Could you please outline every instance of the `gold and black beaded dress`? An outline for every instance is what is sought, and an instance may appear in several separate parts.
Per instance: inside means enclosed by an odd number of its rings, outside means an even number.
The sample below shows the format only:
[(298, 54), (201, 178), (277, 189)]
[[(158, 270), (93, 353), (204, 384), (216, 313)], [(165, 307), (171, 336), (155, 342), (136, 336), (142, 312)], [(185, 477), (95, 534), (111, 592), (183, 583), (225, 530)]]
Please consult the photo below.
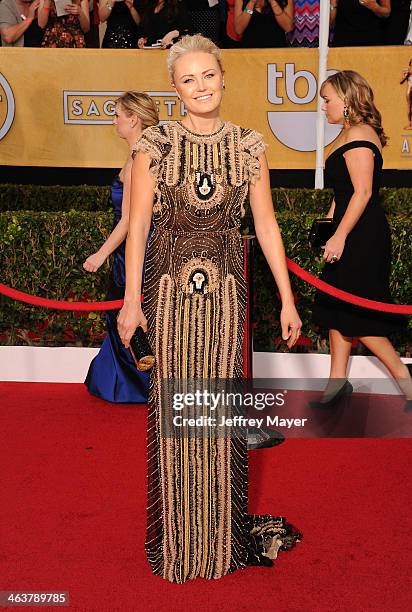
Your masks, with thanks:
[(156, 364), (152, 375), (148, 405), (148, 491), (146, 552), (154, 573), (172, 582), (182, 583), (195, 577), (218, 578), (247, 565), (271, 565), (279, 549), (289, 549), (301, 536), (280, 517), (248, 515), (247, 443), (245, 437), (217, 436), (172, 437), (165, 434), (162, 412), (166, 402), (164, 380), (239, 379), (243, 377), (243, 355), (242, 350), (246, 292), (243, 263), (243, 248), (239, 228), (250, 181), (259, 177), (260, 167), (258, 158), (265, 146), (260, 135), (227, 122), (214, 134), (199, 135), (187, 130), (179, 121), (146, 129), (134, 148), (151, 156), (150, 170), (156, 180), (153, 213), (154, 228), (147, 251), (143, 310), (148, 321), (148, 338), (156, 356)]

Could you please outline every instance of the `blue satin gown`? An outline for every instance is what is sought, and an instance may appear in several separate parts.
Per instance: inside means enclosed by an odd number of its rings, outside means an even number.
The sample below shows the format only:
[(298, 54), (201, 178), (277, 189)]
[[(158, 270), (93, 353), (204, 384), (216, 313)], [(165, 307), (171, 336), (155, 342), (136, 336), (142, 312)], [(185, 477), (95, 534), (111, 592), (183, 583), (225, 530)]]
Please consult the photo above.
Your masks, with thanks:
[[(138, 371), (129, 351), (123, 346), (118, 335), (115, 322), (106, 314), (107, 334), (99, 352), (90, 365), (85, 383), (90, 393), (110, 402), (119, 403), (146, 403), (148, 394), (150, 374)], [(123, 299), (125, 287), (125, 241), (114, 251), (111, 275), (111, 285), (106, 299), (110, 300)], [(111, 197), (114, 208), (115, 217), (113, 229), (121, 219), (121, 210), (123, 191), (123, 184), (117, 175), (111, 185)]]

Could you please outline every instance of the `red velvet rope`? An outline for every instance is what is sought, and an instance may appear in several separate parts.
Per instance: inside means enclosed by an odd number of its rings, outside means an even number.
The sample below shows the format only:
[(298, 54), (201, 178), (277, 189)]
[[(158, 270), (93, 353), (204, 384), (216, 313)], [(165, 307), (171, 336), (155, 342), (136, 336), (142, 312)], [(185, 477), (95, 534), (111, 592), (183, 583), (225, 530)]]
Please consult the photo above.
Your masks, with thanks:
[(383, 312), (408, 315), (412, 315), (412, 305), (402, 305), (380, 302), (360, 297), (339, 289), (328, 284), (304, 270), (294, 262), (287, 258), (288, 269), (297, 276), (321, 291), (341, 300), (364, 308)]
[[(379, 302), (356, 296), (332, 286), (328, 284), (304, 270), (294, 262), (287, 258), (287, 264), (290, 271), (303, 280), (321, 291), (341, 300), (364, 308), (383, 312), (407, 315), (412, 315), (412, 305), (402, 305)], [(0, 293), (11, 298), (31, 305), (61, 310), (80, 311), (93, 311), (112, 310), (121, 308), (123, 304), (123, 300), (100, 302), (81, 302), (53, 300), (34, 296), (11, 288), (0, 283)]]
[(112, 310), (121, 308), (123, 304), (123, 300), (99, 302), (86, 302), (64, 301), (42, 298), (25, 293), (6, 286), (0, 283), (0, 293), (10, 298), (35, 306), (61, 310), (78, 311), (91, 311)]

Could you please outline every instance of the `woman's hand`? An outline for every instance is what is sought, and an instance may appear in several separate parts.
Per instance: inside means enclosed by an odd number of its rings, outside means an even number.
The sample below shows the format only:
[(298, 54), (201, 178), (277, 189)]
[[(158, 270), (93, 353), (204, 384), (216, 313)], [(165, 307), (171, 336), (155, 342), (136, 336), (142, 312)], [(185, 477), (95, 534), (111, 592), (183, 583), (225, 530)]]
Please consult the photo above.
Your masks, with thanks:
[(301, 331), (302, 323), (299, 316), (294, 303), (289, 303), (291, 304), (283, 305), (282, 308), (280, 318), (281, 327), (282, 331), (282, 338), (287, 341), (288, 348), (292, 348), (295, 344), (300, 335)]
[(117, 320), (117, 325), (120, 338), (125, 347), (128, 348), (130, 344), (130, 340), (137, 327), (141, 326), (146, 333), (147, 331), (147, 320), (142, 311), (141, 304), (131, 303), (125, 303), (119, 313)]
[(323, 258), (327, 263), (334, 263), (340, 259), (344, 250), (346, 240), (344, 236), (335, 232), (322, 248), (324, 249)]
[(146, 44), (148, 39), (146, 37), (142, 37), (138, 39), (138, 41), (137, 45), (139, 49), (143, 49), (145, 45)]
[(35, 1), (31, 3), (28, 10), (28, 18), (33, 19), (35, 18), (35, 14), (40, 4), (40, 0), (33, 0)]
[(73, 4), (69, 4), (64, 7), (67, 13), (70, 14), (79, 16), (81, 11), (80, 4), (75, 4), (71, 3)]
[(379, 2), (376, 0), (359, 0), (359, 4), (360, 4), (371, 11), (379, 17), (384, 18), (389, 17), (391, 11), (391, 7), (390, 0), (379, 0)]
[(98, 252), (96, 252), (88, 257), (83, 264), (83, 268), (88, 272), (96, 272), (101, 266), (104, 262), (106, 258), (106, 257)]
[(168, 46), (172, 44), (173, 40), (179, 36), (179, 31), (175, 30), (174, 31), (168, 32), (161, 40), (161, 47), (164, 49), (168, 47)]

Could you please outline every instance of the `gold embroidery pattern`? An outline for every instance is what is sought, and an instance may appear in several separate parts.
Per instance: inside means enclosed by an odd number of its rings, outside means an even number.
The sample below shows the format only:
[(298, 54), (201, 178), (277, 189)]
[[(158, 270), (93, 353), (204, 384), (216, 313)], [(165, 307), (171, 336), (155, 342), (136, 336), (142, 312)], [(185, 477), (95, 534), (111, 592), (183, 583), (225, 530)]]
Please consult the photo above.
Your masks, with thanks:
[(219, 285), (219, 274), (216, 266), (208, 259), (203, 259), (200, 257), (195, 257), (186, 263), (183, 267), (178, 277), (178, 283), (182, 291), (187, 294), (192, 294), (198, 292), (204, 294), (216, 291)]
[[(212, 428), (203, 428), (202, 434), (195, 437), (169, 437), (163, 429), (163, 416), (170, 408), (170, 400), (164, 386), (165, 382), (179, 380), (182, 389), (194, 378), (212, 382), (216, 378), (243, 378), (243, 333), (245, 318), (246, 286), (243, 274), (243, 249), (239, 229), (250, 180), (256, 180), (260, 170), (258, 157), (265, 147), (259, 135), (226, 122), (218, 132), (207, 136), (195, 135), (178, 123), (147, 128), (136, 145), (136, 150), (148, 153), (152, 160), (150, 169), (156, 181), (153, 214), (154, 229), (146, 257), (144, 311), (148, 321), (148, 338), (157, 356), (150, 386), (148, 408), (148, 437), (147, 441), (148, 481), (146, 550), (153, 572), (172, 582), (181, 583), (198, 577), (219, 578), (248, 564), (250, 536), (247, 510), (247, 447), (245, 438), (217, 437)], [(260, 551), (272, 555), (277, 545), (266, 540)], [(207, 177), (203, 194), (196, 172)], [(252, 536), (256, 539), (264, 533), (265, 518), (262, 529)]]

